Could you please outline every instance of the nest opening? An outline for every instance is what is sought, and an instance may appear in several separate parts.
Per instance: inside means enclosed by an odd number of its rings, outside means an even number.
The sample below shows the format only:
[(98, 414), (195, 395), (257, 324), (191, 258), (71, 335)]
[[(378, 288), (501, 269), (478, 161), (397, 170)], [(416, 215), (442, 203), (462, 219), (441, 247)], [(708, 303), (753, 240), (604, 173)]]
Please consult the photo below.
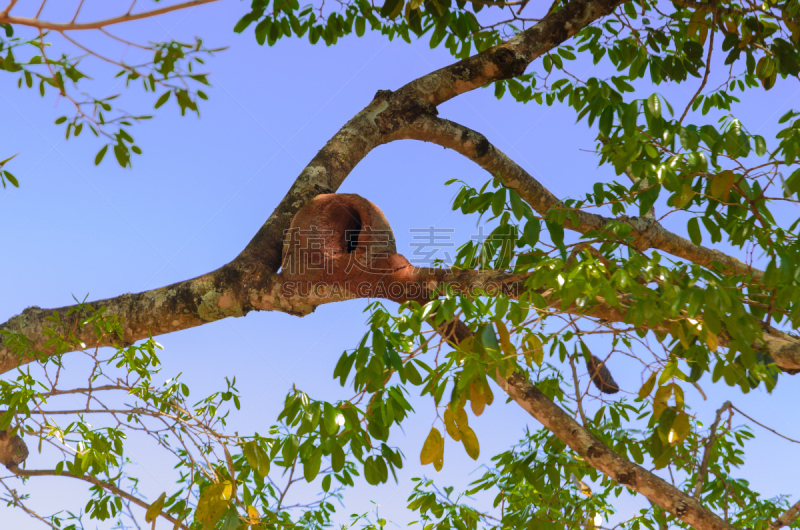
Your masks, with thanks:
[(349, 209), (348, 213), (349, 215), (349, 219), (344, 231), (345, 243), (345, 248), (347, 253), (351, 253), (355, 252), (359, 245), (359, 239), (362, 228), (362, 220), (358, 211), (354, 209)]

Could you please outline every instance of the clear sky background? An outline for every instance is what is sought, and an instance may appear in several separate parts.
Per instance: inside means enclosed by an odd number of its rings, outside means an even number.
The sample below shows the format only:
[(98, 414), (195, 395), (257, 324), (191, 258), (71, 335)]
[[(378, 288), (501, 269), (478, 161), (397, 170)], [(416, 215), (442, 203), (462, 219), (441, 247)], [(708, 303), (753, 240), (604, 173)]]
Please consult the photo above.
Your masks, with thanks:
[[(234, 258), (265, 221), (305, 165), (335, 132), (381, 89), (392, 89), (453, 60), (444, 50), (430, 50), (427, 37), (409, 44), (368, 33), (364, 39), (346, 38), (331, 49), (302, 40), (282, 40), (273, 48), (257, 46), (251, 31), (239, 36), (231, 31), (248, 4), (232, 0), (118, 28), (118, 34), (143, 39), (203, 37), (209, 46), (231, 46), (208, 63), (212, 86), (199, 118), (181, 117), (173, 100), (157, 112), (157, 118), (131, 131), (144, 152), (129, 171), (119, 168), (110, 154), (98, 168), (92, 162), (100, 145), (87, 136), (66, 142), (53, 120), (73, 111), (67, 102), (16, 87), (16, 78), (0, 74), (0, 158), (21, 153), (8, 168), (20, 179), (20, 189), (0, 190), (0, 293), (0, 322), (30, 306), (61, 307), (87, 295), (94, 300), (158, 287), (209, 272)], [(294, 385), (316, 398), (332, 400), (350, 397), (331, 377), (341, 352), (356, 345), (365, 331), (364, 299), (320, 307), (315, 313), (302, 319), (279, 313), (254, 313), (157, 338), (163, 344), (164, 378), (180, 372), (198, 398), (223, 387), (225, 377), (235, 377), (243, 398), (242, 411), (231, 414), (230, 428), (244, 434), (266, 431), (280, 412), (285, 394)], [(579, 198), (596, 182), (616, 178), (591, 155), (595, 131), (575, 122), (573, 110), (496, 100), (490, 88), (465, 94), (439, 107), (440, 115), (480, 131), (558, 196)], [(410, 256), (411, 228), (455, 228), (457, 245), (476, 232), (475, 219), (451, 212), (449, 204), (456, 190), (442, 184), (455, 177), (480, 187), (488, 175), (460, 155), (432, 145), (406, 140), (379, 147), (357, 166), (339, 191), (360, 194), (379, 205), (394, 228), (399, 252)], [(462, 487), (480, 474), (480, 466), (520, 438), (526, 426), (540, 427), (531, 417), (500, 399), (473, 423), (481, 443), (481, 459), (475, 464), (457, 444), (447, 444), (444, 472), (418, 467), (418, 452), (435, 416), (430, 400), (413, 400), (417, 413), (390, 437), (409, 458), (397, 482), (371, 488), (362, 482), (348, 494), (340, 516), (380, 507), (380, 515), (401, 524), (415, 519), (404, 507), (415, 476), (435, 477), (438, 484)], [(800, 376), (783, 378), (771, 396), (761, 388), (749, 395), (704, 384), (709, 401), (694, 400), (694, 411), (708, 422), (725, 399), (788, 436), (799, 439)], [(754, 426), (756, 436), (740, 474), (767, 496), (783, 493), (800, 496), (800, 448)], [(768, 94), (756, 90), (734, 111), (751, 130), (771, 139), (779, 116), (800, 100), (797, 83), (785, 82)], [(84, 506), (87, 497), (82, 483), (58, 478), (31, 481), (23, 490), (32, 494), (31, 505), (44, 511)], [(152, 500), (165, 490), (171, 493), (174, 474), (151, 446), (143, 443), (132, 447), (131, 456), (140, 466), (141, 488)], [(641, 384), (639, 371), (621, 358), (613, 360), (614, 375), (624, 389), (635, 393)], [(35, 528), (39, 525), (21, 512), (0, 506), (0, 528)], [(681, 111), (699, 84), (699, 79), (680, 87), (658, 87)], [(129, 110), (149, 112), (154, 98), (134, 88), (124, 101)], [(132, 62), (140, 51), (119, 49), (87, 35), (83, 43), (105, 43), (107, 54), (122, 53)], [(572, 72), (582, 78), (610, 74), (580, 63)], [(115, 93), (120, 87), (99, 75), (95, 93)], [(26, 463), (31, 468), (51, 467), (53, 463), (34, 451)], [(65, 362), (78, 381), (87, 377), (77, 356)], [(622, 501), (622, 516), (645, 505), (644, 499)], [(87, 71), (106, 71), (105, 65), (87, 62)], [(64, 5), (54, 6), (48, 18), (57, 19)], [(117, 6), (111, 1), (94, 12)]]

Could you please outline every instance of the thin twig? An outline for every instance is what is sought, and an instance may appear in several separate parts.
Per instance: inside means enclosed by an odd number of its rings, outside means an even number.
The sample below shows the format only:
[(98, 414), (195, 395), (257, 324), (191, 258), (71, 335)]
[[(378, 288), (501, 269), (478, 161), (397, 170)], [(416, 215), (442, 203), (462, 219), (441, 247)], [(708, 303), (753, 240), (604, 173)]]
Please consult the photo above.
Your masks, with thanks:
[(726, 410), (730, 409), (733, 405), (727, 400), (720, 409), (716, 412), (716, 416), (706, 443), (702, 461), (698, 473), (697, 481), (693, 495), (694, 498), (699, 498), (702, 490), (704, 480), (707, 474), (710, 455), (716, 440), (716, 430), (721, 419), (722, 413)]
[(84, 23), (70, 23), (42, 21), (37, 18), (18, 17), (10, 16), (6, 13), (0, 13), (0, 23), (6, 23), (14, 25), (28, 26), (40, 29), (46, 29), (60, 31), (69, 31), (92, 30), (117, 24), (154, 17), (171, 12), (189, 8), (218, 1), (219, 0), (191, 0), (191, 1), (133, 14), (129, 13), (121, 16)]
[(688, 113), (694, 102), (701, 93), (706, 85), (710, 73), (712, 52), (714, 47), (714, 37), (716, 30), (716, 24), (717, 16), (715, 12), (712, 16), (710, 42), (706, 62), (706, 70), (701, 84), (694, 96), (690, 100), (679, 121), (681, 124)]
[(755, 420), (751, 417), (744, 413), (733, 405), (730, 405), (733, 409), (754, 423), (778, 436), (787, 440), (791, 442), (800, 444), (800, 441), (790, 438), (774, 430)]
[(581, 392), (580, 391), (579, 380), (575, 363), (575, 356), (574, 354), (569, 357), (569, 359), (573, 375), (573, 376), (577, 406), (577, 409), (581, 418), (584, 427), (588, 426), (588, 422), (583, 409)]
[(4, 481), (0, 480), (0, 481), (12, 497), (13, 499), (13, 505), (20, 508), (29, 515), (34, 518), (39, 520), (53, 529), (58, 530), (59, 527), (56, 526), (32, 510), (27, 507), (21, 500), (18, 495), (16, 491), (8, 486)]
[[(78, 479), (92, 484), (107, 490), (114, 494), (127, 500), (147, 510), (150, 508), (150, 505), (110, 483), (102, 481), (91, 475), (78, 476), (66, 471), (59, 474), (54, 470), (29, 470), (21, 469), (16, 466), (9, 466), (8, 469), (16, 475), (22, 477), (45, 476), (61, 476)], [(184, 530), (189, 530), (189, 527), (183, 524), (168, 514), (162, 511), (159, 515)]]

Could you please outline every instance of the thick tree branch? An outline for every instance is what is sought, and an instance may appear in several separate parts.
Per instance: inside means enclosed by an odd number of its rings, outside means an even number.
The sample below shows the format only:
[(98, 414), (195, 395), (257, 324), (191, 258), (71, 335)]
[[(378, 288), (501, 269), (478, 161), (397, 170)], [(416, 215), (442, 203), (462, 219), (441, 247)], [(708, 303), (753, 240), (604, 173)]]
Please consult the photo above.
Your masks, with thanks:
[(576, 452), (585, 459), (587, 463), (618, 482), (643, 495), (654, 503), (694, 528), (702, 530), (729, 530), (733, 528), (715, 514), (701, 505), (697, 500), (641, 467), (617, 454), (592, 435), (519, 373), (515, 373), (506, 380), (497, 373), (495, 379), (499, 386), (518, 404)]
[[(268, 274), (255, 278), (245, 278), (231, 265), (194, 279), (138, 294), (129, 294), (85, 304), (94, 310), (104, 307), (109, 315), (125, 315), (122, 337), (104, 335), (97, 337), (93, 326), (80, 324), (88, 313), (84, 311), (65, 316), (74, 306), (50, 310), (32, 307), (0, 326), (0, 330), (19, 333), (34, 341), (32, 348), (45, 357), (59, 353), (54, 345), (46, 345), (48, 334), (46, 328), (54, 324), (46, 319), (55, 312), (59, 314), (66, 328), (84, 348), (124, 345), (153, 336), (193, 327), (225, 318), (242, 316), (251, 310), (278, 311), (300, 316), (310, 314), (320, 305), (361, 298), (380, 298), (401, 301), (408, 299), (428, 299), (435, 290), (448, 286), (458, 292), (476, 295), (501, 291), (510, 292), (512, 282), (526, 276), (497, 271), (450, 270), (413, 267), (407, 263), (386, 275), (354, 276), (351, 283), (347, 278), (309, 283), (287, 278), (281, 274)], [(8, 346), (0, 342), (0, 374), (38, 359), (35, 355), (20, 360)]]
[[(497, 369), (493, 374), (491, 368), (487, 373), (514, 401), (579, 455), (590, 465), (619, 483), (641, 494), (682, 521), (699, 530), (730, 530), (734, 528), (689, 495), (641, 467), (615, 453), (546, 396), (518, 371), (505, 379)], [(455, 344), (472, 334), (459, 319), (440, 327), (440, 334)]]
[[(488, 141), (485, 136), (460, 124), (433, 116), (421, 116), (407, 128), (397, 132), (397, 137), (427, 141), (452, 149), (473, 161), (494, 176), (500, 175), (505, 186), (516, 191), (537, 213), (544, 216), (552, 209), (560, 207), (561, 201), (526, 171)], [(689, 240), (667, 230), (652, 219), (637, 217), (625, 217), (616, 220), (622, 220), (631, 226), (634, 245), (643, 251), (651, 248), (660, 250), (705, 267), (717, 269), (715, 262), (723, 266), (723, 271), (739, 274), (749, 274), (756, 279), (763, 277), (763, 272), (717, 250), (694, 244)], [(574, 225), (569, 218), (565, 221), (564, 227), (582, 234), (594, 230), (601, 230), (614, 219), (584, 211), (576, 211), (578, 224)]]
[[(394, 139), (415, 139), (434, 143), (452, 149), (470, 159), (494, 176), (500, 175), (505, 186), (516, 191), (538, 214), (545, 216), (551, 209), (559, 207), (561, 201), (526, 171), (487, 140), (485, 136), (462, 125), (430, 115), (420, 117), (408, 127), (392, 135)], [(623, 217), (615, 220), (627, 222), (632, 228), (633, 245), (642, 250), (657, 249), (694, 263), (723, 272), (748, 275), (755, 280), (763, 278), (763, 272), (750, 266), (734, 257), (694, 243), (665, 229), (651, 218), (643, 217)], [(765, 351), (774, 359), (779, 367), (789, 373), (800, 371), (800, 340), (769, 326), (763, 337), (764, 344), (755, 344), (754, 348)], [(578, 224), (574, 225), (568, 217), (564, 227), (583, 234), (593, 230), (602, 231), (607, 224), (615, 219), (583, 211), (576, 211)], [(624, 311), (602, 302), (590, 309), (573, 307), (566, 311), (618, 322), (627, 321)], [(650, 327), (654, 331), (668, 332), (668, 328)], [(726, 337), (721, 337), (722, 345), (727, 345)]]
[[(592, 22), (611, 13), (623, 0), (574, 0), (560, 10), (550, 13), (537, 24), (507, 42), (415, 80), (395, 92), (380, 91), (369, 105), (355, 116), (325, 145), (300, 174), (285, 197), (240, 255), (230, 263), (215, 271), (194, 279), (138, 294), (130, 294), (89, 304), (94, 308), (106, 307), (108, 312), (123, 317), (125, 332), (120, 341), (127, 342), (196, 326), (230, 316), (242, 316), (252, 309), (279, 310), (301, 315), (313, 311), (314, 304), (301, 303), (297, 306), (281, 293), (282, 283), (276, 273), (280, 266), (284, 233), (296, 213), (315, 196), (335, 192), (356, 165), (374, 148), (391, 140), (390, 133), (402, 129), (422, 115), (434, 115), (438, 104), (493, 81), (513, 77), (522, 73), (530, 62), (566, 40)], [(75, 305), (54, 310), (30, 308), (0, 326), (0, 330), (24, 334), (44, 355), (53, 355), (55, 350), (45, 348), (45, 317), (55, 311), (67, 322), (66, 314)], [(21, 361), (11, 354), (4, 338), (0, 335), (0, 374), (16, 366)], [(113, 340), (98, 341), (90, 330), (75, 328), (76, 336), (89, 347), (112, 344)], [(121, 18), (106, 20), (117, 23), (145, 16), (128, 14)], [(76, 326), (76, 318), (68, 324)]]

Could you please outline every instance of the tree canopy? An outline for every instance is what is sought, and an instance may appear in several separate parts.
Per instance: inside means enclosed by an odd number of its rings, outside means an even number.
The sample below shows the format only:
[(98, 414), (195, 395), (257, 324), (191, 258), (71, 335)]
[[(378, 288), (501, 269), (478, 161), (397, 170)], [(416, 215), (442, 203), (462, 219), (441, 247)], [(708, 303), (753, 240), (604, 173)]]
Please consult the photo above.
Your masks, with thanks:
[[(280, 203), (234, 260), (203, 275), (159, 288), (53, 309), (29, 307), (0, 325), (0, 461), (11, 473), (0, 480), (6, 500), (46, 527), (74, 529), (97, 525), (197, 529), (321, 528), (344, 522), (341, 507), (358, 476), (377, 487), (413, 461), (440, 471), (455, 445), (483, 465), (479, 477), (455, 491), (421, 477), (406, 506), (427, 529), (525, 528), (800, 528), (800, 502), (788, 495), (765, 497), (738, 474), (756, 431), (800, 443), (737, 407), (739, 395), (793, 384), (800, 365), (800, 247), (796, 206), (800, 196), (800, 108), (770, 117), (777, 134), (764, 135), (740, 117), (742, 108), (800, 80), (800, 2), (557, 0), (547, 7), (526, 0), (389, 0), (380, 6), (363, 0), (301, 5), (297, 0), (253, 0), (250, 5), (231, 3), (242, 15), (231, 31), (252, 36), (268, 53), (281, 53), (279, 41), (296, 37), (330, 46), (369, 34), (447, 49), (453, 63), (388, 90), (379, 90), (306, 164)], [(80, 0), (68, 8), (10, 0), (0, 11), (0, 67), (5, 81), (70, 103), (70, 113), (54, 118), (66, 139), (92, 142), (96, 163), (135, 169), (145, 141), (134, 141), (138, 124), (177, 104), (180, 114), (201, 113), (215, 61), (225, 61), (222, 49), (196, 41), (133, 41), (115, 33), (122, 26), (215, 2), (208, 0), (93, 6)], [(244, 435), (227, 428), (226, 415), (246, 401), (233, 380), (201, 400), (179, 377), (162, 377), (158, 336), (257, 311), (275, 311), (303, 317), (320, 305), (370, 298), (364, 338), (330, 362), (332, 375), (353, 397), (334, 401), (302, 388), (290, 388), (274, 427)], [(378, 207), (359, 195), (336, 193), (346, 178), (376, 147), (399, 140), (426, 141), (456, 152), (486, 172), (482, 187), (450, 178), (454, 199), (441, 207), (474, 219), (488, 236), (458, 243), (451, 260), (417, 268), (399, 251), (390, 223)], [(561, 199), (480, 132), (440, 116), (440, 105), (483, 86), (520, 104), (570, 109), (578, 127), (591, 131), (598, 166), (612, 176)], [(480, 453), (484, 433), (469, 424), (502, 398), (521, 408), (537, 428), (519, 428), (520, 441), (490, 459)], [(145, 435), (177, 468), (180, 479), (155, 498), (140, 493), (124, 448)], [(89, 504), (40, 514), (18, 487), (57, 475), (91, 488)], [(393, 439), (412, 414), (430, 414), (432, 425), (417, 454), (403, 454)], [(14, 173), (15, 153), (0, 153), (0, 182), (26, 193)], [(738, 399), (720, 400), (709, 423), (698, 415), (698, 399), (715, 399), (732, 387)], [(82, 355), (90, 369), (78, 387), (67, 377), (66, 359)], [(126, 97), (132, 89), (152, 95), (152, 108), (127, 110)], [(622, 520), (615, 510), (621, 494), (647, 502)], [(376, 529), (390, 524), (378, 516), (356, 514), (346, 524)], [(125, 80), (119, 93), (97, 91), (98, 73)], [(116, 56), (116, 47), (139, 49), (146, 59), (134, 64)], [(623, 365), (640, 374), (636, 382), (613, 375)], [(93, 427), (87, 414), (108, 416), (110, 427)], [(433, 407), (416, 412), (410, 403), (420, 396)], [(63, 397), (80, 396), (84, 409)]]

